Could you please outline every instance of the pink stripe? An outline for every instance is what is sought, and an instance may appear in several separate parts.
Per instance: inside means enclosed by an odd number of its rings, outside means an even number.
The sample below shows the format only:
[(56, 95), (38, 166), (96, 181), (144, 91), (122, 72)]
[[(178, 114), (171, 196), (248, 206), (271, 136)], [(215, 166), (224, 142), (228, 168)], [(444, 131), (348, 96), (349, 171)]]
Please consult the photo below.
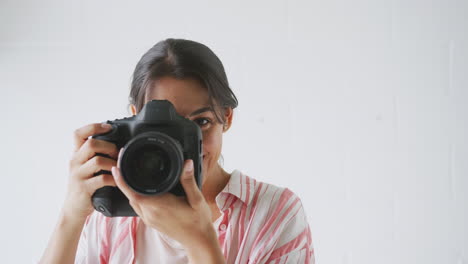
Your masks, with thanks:
[(231, 198), (230, 202), (231, 200), (231, 202), (228, 207), (229, 208), (233, 207), (231, 206), (239, 199), (234, 195), (232, 195)]
[(308, 230), (307, 237), (307, 241), (306, 245), (304, 245), (303, 249), (305, 248), (306, 250), (305, 263), (310, 263), (312, 258), (314, 254), (314, 250), (312, 247), (312, 238), (310, 230), (310, 228), (308, 225), (307, 230)]
[[(267, 212), (267, 216), (271, 210), (271, 207), (273, 203), (274, 197), (276, 196), (278, 189), (276, 189), (273, 194), (271, 199), (270, 200), (269, 202), (268, 200), (269, 206), (268, 210)], [(264, 189), (263, 193), (260, 194), (261, 197), (263, 197), (266, 193), (270, 186), (271, 185), (265, 184), (266, 188)], [(254, 211), (256, 211), (258, 209), (260, 210), (265, 208), (261, 207), (263, 208), (259, 208), (256, 206)]]
[(260, 195), (261, 191), (263, 187), (263, 183), (260, 182), (257, 190), (254, 191), (254, 196), (252, 202), (249, 207), (250, 210), (249, 215), (251, 219), (254, 219), (254, 214), (252, 214), (252, 210), (253, 210), (255, 214), (257, 207), (258, 198)]
[(131, 226), (128, 225), (128, 223), (126, 223), (129, 218), (130, 217), (122, 217), (122, 219), (117, 229), (121, 231), (118, 236), (116, 241), (112, 248), (111, 252), (116, 252), (118, 248), (128, 236), (129, 235)]
[(233, 200), (232, 199), (234, 198), (233, 195), (229, 195), (228, 197), (224, 199), (224, 204), (221, 209), (224, 210), (230, 207), (231, 206), (227, 207), (226, 206), (226, 205), (229, 199)]
[[(266, 218), (266, 222), (263, 226), (263, 227), (258, 234), (256, 238), (251, 246), (249, 253), (249, 256), (252, 256), (252, 252), (255, 246), (258, 245), (259, 241), (261, 240), (263, 236), (268, 230), (269, 229), (265, 226), (267, 225), (271, 225), (273, 223), (269, 223), (275, 220), (270, 217), (267, 220)], [(268, 210), (266, 214), (267, 216), (271, 215), (268, 213), (271, 211), (271, 207), (275, 198), (278, 190), (277, 188), (274, 192), (274, 193), (272, 196), (271, 201), (269, 201), (269, 206)], [(263, 208), (258, 208), (261, 206), (256, 206), (254, 213), (255, 214), (257, 210), (261, 210)], [(266, 187), (264, 193), (266, 193), (267, 188), (268, 190), (269, 185), (266, 185)]]
[(240, 192), (241, 190), (240, 194), (240, 198), (243, 202), (244, 201), (243, 198), (243, 191), (242, 178), (242, 176), (243, 178), (242, 173), (239, 178), (240, 184)]
[[(252, 199), (252, 201), (249, 207), (249, 219), (251, 219), (251, 221), (255, 221), (255, 217), (257, 210), (257, 205), (258, 199), (260, 195), (262, 189), (264, 185), (260, 182), (257, 190), (254, 191), (254, 196)], [(251, 230), (250, 229), (251, 225), (248, 226), (247, 233)], [(267, 188), (269, 187), (267, 186), (266, 186)], [(252, 212), (253, 210), (253, 214)]]
[[(253, 179), (252, 178), (253, 184), (253, 193), (254, 191), (253, 195), (255, 195), (257, 191), (257, 181)], [(253, 207), (252, 205), (251, 208)], [(251, 213), (251, 210), (250, 211)]]
[[(85, 223), (84, 227), (85, 226), (84, 230), (86, 230), (86, 228), (89, 224), (90, 219), (92, 214), (88, 215), (86, 219)], [(87, 234), (86, 232), (82, 232), (84, 240), (87, 240)]]
[[(239, 235), (238, 248), (241, 248), (241, 245), (244, 243), (246, 235), (250, 230), (251, 225), (250, 224), (251, 214), (250, 214), (252, 206), (250, 204), (249, 206), (250, 192), (250, 178), (248, 177), (244, 177), (245, 179), (246, 193), (245, 204), (242, 205), (241, 210), (240, 218)], [(243, 253), (246, 251), (243, 247), (241, 254), (240, 255), (240, 259), (242, 262), (243, 257)], [(247, 220), (248, 224), (247, 231), (245, 223)], [(247, 212), (248, 209), (248, 214)]]
[[(247, 207), (243, 204), (241, 206), (239, 220), (238, 240), (238, 247), (240, 247), (243, 241), (243, 240), (245, 233), (245, 225), (246, 211)], [(240, 259), (242, 259), (241, 257)]]
[(103, 264), (108, 263), (109, 257), (109, 248), (110, 232), (109, 223), (110, 219), (111, 218), (103, 216), (99, 216), (103, 218), (98, 222), (100, 222), (102, 229), (102, 234), (101, 232), (102, 238), (101, 248), (100, 255), (100, 263)]
[[(281, 211), (285, 206), (289, 199), (293, 194), (292, 192), (287, 189), (284, 189), (279, 199), (279, 203), (278, 203), (274, 212), (270, 215), (269, 214), (269, 218), (258, 235), (253, 244), (253, 246), (251, 250), (256, 246), (262, 244), (262, 249), (266, 247), (267, 242), (263, 240), (267, 232), (271, 229), (273, 225), (276, 221)], [(278, 225), (284, 219), (282, 219), (276, 224)], [(274, 203), (270, 203), (270, 207), (272, 204)], [(275, 193), (276, 195), (276, 190)]]
[[(307, 228), (295, 238), (289, 242), (282, 246), (276, 249), (271, 253), (270, 258), (272, 260), (280, 257), (287, 254), (295, 249), (297, 249), (300, 244), (304, 239), (308, 239), (309, 234), (310, 232), (309, 228)], [(306, 243), (306, 247), (307, 247), (309, 243)]]
[[(254, 196), (252, 202), (249, 206), (249, 212), (250, 210), (249, 217), (251, 219), (255, 219), (254, 216), (257, 210), (256, 209), (257, 209), (256, 205), (257, 205), (258, 198), (260, 195), (261, 191), (263, 187), (263, 183), (260, 182), (259, 185), (258, 190), (255, 190), (254, 192)], [(245, 252), (248, 250), (245, 248), (244, 247), (240, 253), (239, 261), (243, 259), (244, 252)], [(249, 225), (245, 231), (248, 235), (249, 234), (251, 226), (252, 226), (250, 223)], [(252, 212), (252, 208), (256, 208), (254, 209), (254, 214), (250, 213)], [(267, 187), (268, 189), (268, 186)]]
[[(228, 249), (229, 243), (226, 239), (226, 236), (227, 232), (224, 232), (219, 238), (221, 244), (223, 249), (223, 253), (226, 259), (228, 256)], [(231, 230), (230, 228), (229, 230)]]
[(135, 263), (136, 249), (136, 240), (137, 226), (139, 218), (137, 217), (132, 217), (131, 228), (131, 235), (133, 246), (133, 254), (132, 263)]
[(99, 260), (100, 258), (100, 264), (106, 264), (107, 262), (105, 257), (101, 255), (100, 254)]
[(243, 177), (245, 178), (246, 194), (246, 198), (245, 202), (247, 203), (249, 202), (250, 194), (250, 182), (248, 177)]
[[(237, 247), (240, 247), (242, 242), (245, 235), (245, 223), (247, 219), (246, 218), (247, 205), (246, 203), (242, 205), (241, 204), (240, 213), (238, 238), (239, 246)], [(247, 187), (246, 192), (247, 199), (246, 197), (247, 200), (249, 196), (249, 190)], [(247, 183), (247, 179), (248, 178), (241, 175), (241, 179), (244, 177), (246, 180)], [(242, 181), (242, 179), (241, 181), (241, 186), (243, 186)]]
[[(275, 227), (266, 240), (262, 241), (263, 245), (261, 249), (261, 253), (262, 252), (268, 253), (274, 249), (272, 248), (267, 252), (265, 252), (265, 247), (274, 239), (278, 240), (279, 238), (278, 233), (278, 229), (282, 226), (284, 227), (286, 225), (281, 225), (281, 223), (287, 222), (285, 220), (289, 213), (300, 200), (297, 196), (294, 201), (288, 208), (280, 218), (280, 221), (278, 221)], [(289, 218), (288, 222), (291, 219), (293, 219), (295, 215), (299, 212), (300, 208)]]

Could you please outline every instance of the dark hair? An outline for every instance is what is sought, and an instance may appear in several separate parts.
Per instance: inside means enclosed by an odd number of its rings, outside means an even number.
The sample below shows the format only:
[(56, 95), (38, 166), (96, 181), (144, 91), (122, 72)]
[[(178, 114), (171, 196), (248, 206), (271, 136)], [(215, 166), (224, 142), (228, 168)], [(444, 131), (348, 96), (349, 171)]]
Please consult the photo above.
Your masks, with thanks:
[(223, 116), (219, 114), (219, 110), (223, 110), (230, 106), (233, 109), (237, 107), (238, 101), (229, 85), (225, 71), (221, 61), (208, 47), (200, 43), (190, 40), (170, 38), (157, 43), (142, 56), (134, 71), (129, 98), (131, 104), (134, 104), (138, 113), (145, 103), (146, 93), (152, 86), (155, 81), (163, 77), (173, 77), (179, 79), (185, 79), (192, 78), (198, 80), (207, 88), (210, 104), (214, 111), (217, 119), (221, 123), (225, 122)]

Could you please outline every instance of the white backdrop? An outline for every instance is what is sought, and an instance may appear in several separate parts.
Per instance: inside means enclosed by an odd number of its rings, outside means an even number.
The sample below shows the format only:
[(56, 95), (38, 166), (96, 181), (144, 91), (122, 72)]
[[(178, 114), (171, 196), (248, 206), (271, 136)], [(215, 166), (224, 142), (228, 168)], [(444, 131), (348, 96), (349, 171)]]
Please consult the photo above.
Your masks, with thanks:
[(290, 188), (301, 197), (310, 221), (317, 264), (428, 263), (468, 264), (468, 0), (424, 0), (236, 1), (126, 1), (30, 1), (0, 0), (0, 110), (2, 114), (0, 136), (1, 192), (0, 249), (2, 263), (33, 263), (39, 259), (53, 229), (65, 194), (73, 130), (86, 124), (126, 116), (131, 73), (142, 54), (158, 41), (170, 37), (192, 39), (208, 45), (223, 61), (232, 87), (240, 101), (232, 128), (225, 136), (223, 152), (226, 170), (238, 169), (260, 180)]

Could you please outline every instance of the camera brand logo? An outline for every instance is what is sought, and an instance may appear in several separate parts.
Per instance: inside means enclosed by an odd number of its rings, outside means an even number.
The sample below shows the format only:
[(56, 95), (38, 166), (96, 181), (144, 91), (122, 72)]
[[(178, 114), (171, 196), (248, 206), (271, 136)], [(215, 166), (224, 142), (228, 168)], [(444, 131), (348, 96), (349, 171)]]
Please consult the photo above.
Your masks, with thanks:
[(163, 144), (167, 143), (163, 140), (158, 138), (150, 137), (146, 139), (149, 141), (152, 141), (157, 142)]

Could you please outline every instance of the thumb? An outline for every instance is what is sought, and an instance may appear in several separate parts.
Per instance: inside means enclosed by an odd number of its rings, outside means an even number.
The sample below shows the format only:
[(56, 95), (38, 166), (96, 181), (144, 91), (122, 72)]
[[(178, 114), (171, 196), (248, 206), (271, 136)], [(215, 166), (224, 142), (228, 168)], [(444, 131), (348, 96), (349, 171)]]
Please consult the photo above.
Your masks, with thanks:
[(194, 173), (194, 169), (193, 160), (189, 159), (191, 160), (186, 160), (184, 165), (184, 169), (180, 178), (181, 184), (183, 187), (186, 194), (187, 199), (189, 203), (192, 207), (195, 207), (199, 205), (203, 198), (201, 191), (199, 189), (195, 180)]
[(113, 166), (111, 169), (114, 180), (117, 186), (131, 202), (137, 199), (138, 194), (133, 191), (125, 182), (122, 177), (120, 169), (117, 167)]

